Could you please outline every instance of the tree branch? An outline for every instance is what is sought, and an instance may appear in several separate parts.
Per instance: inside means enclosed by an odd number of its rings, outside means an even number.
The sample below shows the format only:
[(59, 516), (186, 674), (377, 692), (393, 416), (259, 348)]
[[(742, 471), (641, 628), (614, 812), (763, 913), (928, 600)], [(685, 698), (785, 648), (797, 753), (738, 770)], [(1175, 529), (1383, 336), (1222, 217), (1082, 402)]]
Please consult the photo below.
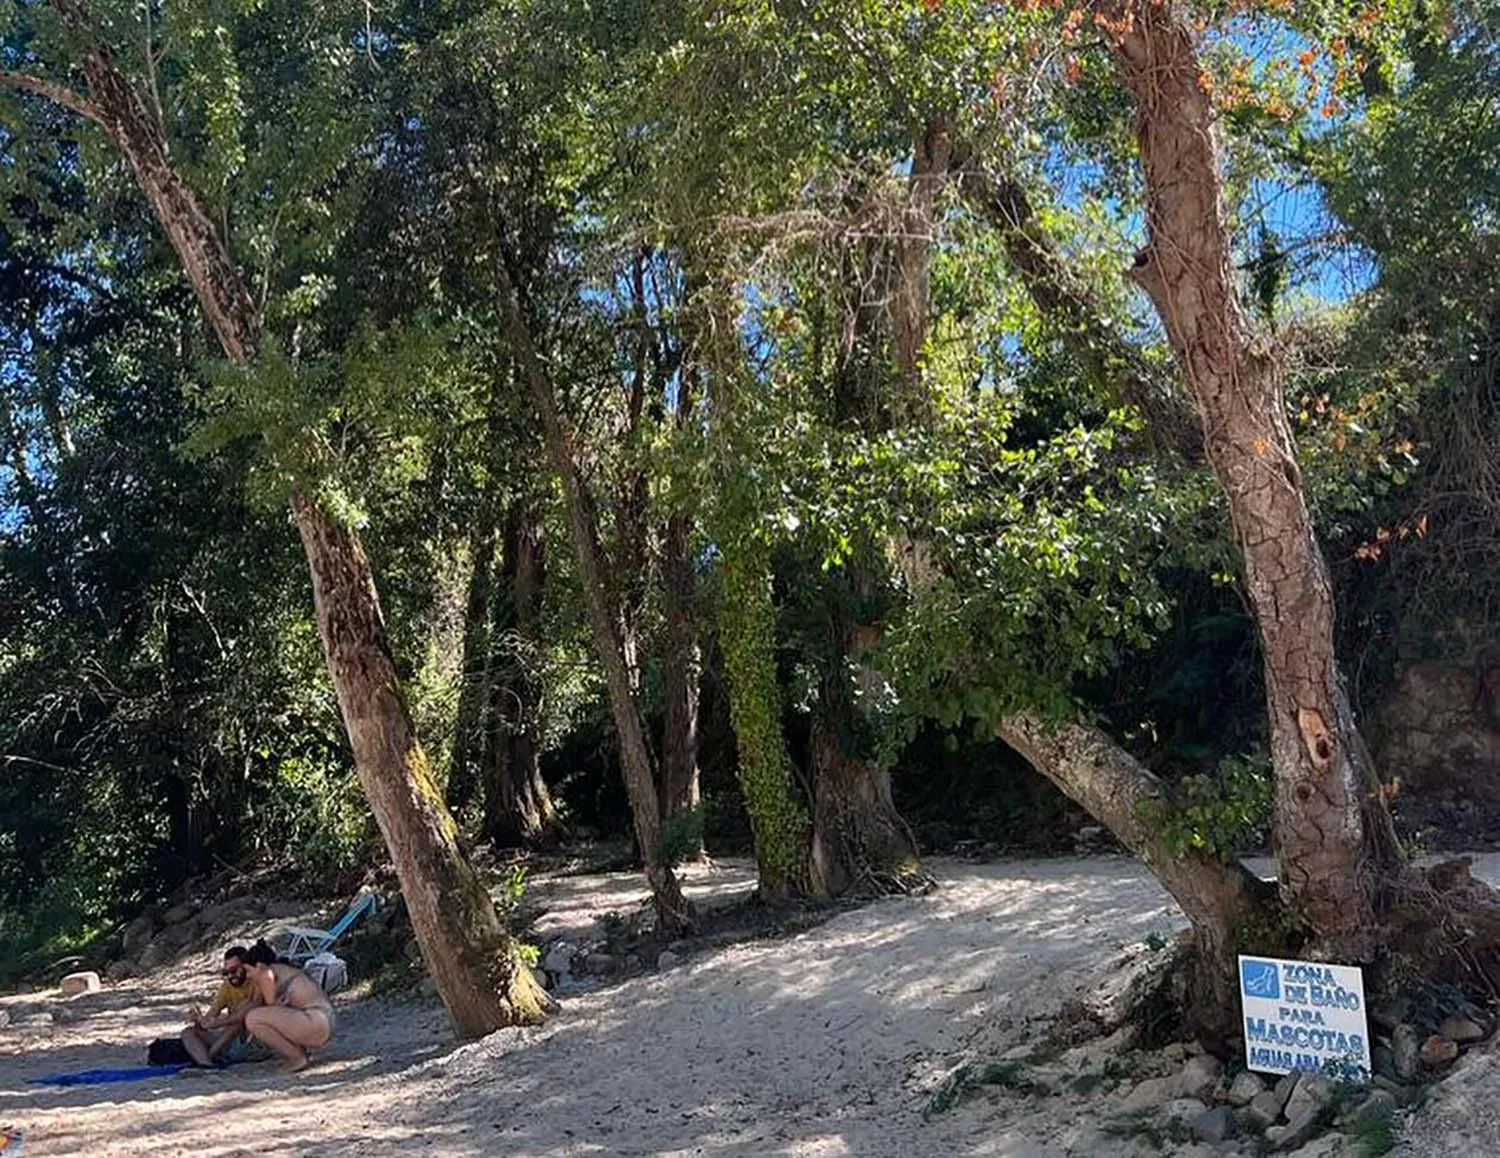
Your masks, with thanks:
[(103, 125), (103, 111), (91, 101), (67, 87), (29, 74), (7, 70), (0, 70), (0, 85), (33, 93), (94, 122)]

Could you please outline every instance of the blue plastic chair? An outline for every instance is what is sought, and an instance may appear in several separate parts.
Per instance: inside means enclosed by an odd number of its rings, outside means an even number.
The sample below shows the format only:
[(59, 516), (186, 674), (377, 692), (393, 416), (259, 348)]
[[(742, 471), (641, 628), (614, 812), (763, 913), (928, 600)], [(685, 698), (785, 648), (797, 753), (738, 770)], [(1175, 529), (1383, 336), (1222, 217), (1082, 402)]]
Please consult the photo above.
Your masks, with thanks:
[(377, 892), (362, 890), (351, 903), (336, 923), (327, 929), (293, 926), (279, 926), (266, 937), (273, 945), (284, 936), (287, 944), (278, 950), (285, 959), (300, 966), (318, 954), (327, 950), (352, 926), (362, 917), (375, 911), (380, 904)]

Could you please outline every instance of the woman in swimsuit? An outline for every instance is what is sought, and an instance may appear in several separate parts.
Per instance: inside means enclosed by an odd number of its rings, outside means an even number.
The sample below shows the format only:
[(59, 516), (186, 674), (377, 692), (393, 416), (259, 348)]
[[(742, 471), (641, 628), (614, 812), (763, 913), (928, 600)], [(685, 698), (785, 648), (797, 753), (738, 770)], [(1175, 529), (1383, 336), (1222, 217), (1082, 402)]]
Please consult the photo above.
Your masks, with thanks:
[(245, 1013), (245, 1030), (269, 1047), (282, 1058), (288, 1071), (297, 1072), (309, 1065), (309, 1051), (326, 1046), (334, 1030), (334, 1011), (329, 999), (312, 979), (295, 966), (277, 961), (276, 952), (262, 940), (248, 950), (246, 958), (247, 972), (257, 988), (261, 1004)]

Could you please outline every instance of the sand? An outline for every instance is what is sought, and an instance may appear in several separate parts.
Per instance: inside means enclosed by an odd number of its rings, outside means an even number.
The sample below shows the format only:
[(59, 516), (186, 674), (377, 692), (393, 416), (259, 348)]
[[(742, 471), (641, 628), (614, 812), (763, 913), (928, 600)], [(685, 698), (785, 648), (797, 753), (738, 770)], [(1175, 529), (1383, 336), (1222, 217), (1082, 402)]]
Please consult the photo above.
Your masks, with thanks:
[[(576, 995), (542, 1028), (500, 1032), (478, 1043), (455, 1046), (436, 1001), (340, 997), (339, 1035), (309, 1072), (293, 1077), (261, 1064), (127, 1085), (56, 1089), (27, 1086), (25, 1078), (51, 1071), (140, 1063), (144, 1041), (180, 1028), (182, 1009), (205, 994), (215, 961), (199, 955), (153, 976), (68, 1002), (20, 996), (0, 1002), (15, 1018), (54, 1010), (62, 1021), (0, 1029), (0, 1122), (26, 1129), (28, 1155), (374, 1155), (414, 1152), (446, 1156), (678, 1155), (897, 1158), (925, 1155), (1129, 1155), (1150, 1152), (1142, 1141), (1102, 1133), (1130, 1082), (1109, 1093), (1039, 1098), (991, 1087), (928, 1121), (920, 1113), (942, 1076), (964, 1057), (989, 1059), (1038, 1040), (1062, 1004), (1112, 972), (1127, 945), (1182, 927), (1177, 910), (1145, 870), (1125, 857), (1090, 857), (992, 863), (930, 862), (942, 886), (929, 896), (878, 901), (791, 938), (751, 942), (690, 954), (682, 965)], [(530, 896), (550, 909), (539, 931), (586, 938), (597, 914), (628, 909), (645, 899), (638, 875), (537, 879)], [(747, 865), (689, 870), (688, 888), (701, 899), (742, 892), (753, 885)]]

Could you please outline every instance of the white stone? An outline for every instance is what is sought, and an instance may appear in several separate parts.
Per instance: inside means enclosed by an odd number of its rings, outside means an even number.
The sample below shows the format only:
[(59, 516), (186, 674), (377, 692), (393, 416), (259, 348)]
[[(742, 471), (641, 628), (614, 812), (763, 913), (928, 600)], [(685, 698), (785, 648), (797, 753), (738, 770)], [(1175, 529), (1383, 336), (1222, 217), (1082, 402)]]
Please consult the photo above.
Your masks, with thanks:
[(101, 980), (98, 973), (93, 971), (81, 971), (66, 975), (62, 980), (60, 988), (63, 997), (73, 997), (84, 994), (98, 992), (102, 987)]

